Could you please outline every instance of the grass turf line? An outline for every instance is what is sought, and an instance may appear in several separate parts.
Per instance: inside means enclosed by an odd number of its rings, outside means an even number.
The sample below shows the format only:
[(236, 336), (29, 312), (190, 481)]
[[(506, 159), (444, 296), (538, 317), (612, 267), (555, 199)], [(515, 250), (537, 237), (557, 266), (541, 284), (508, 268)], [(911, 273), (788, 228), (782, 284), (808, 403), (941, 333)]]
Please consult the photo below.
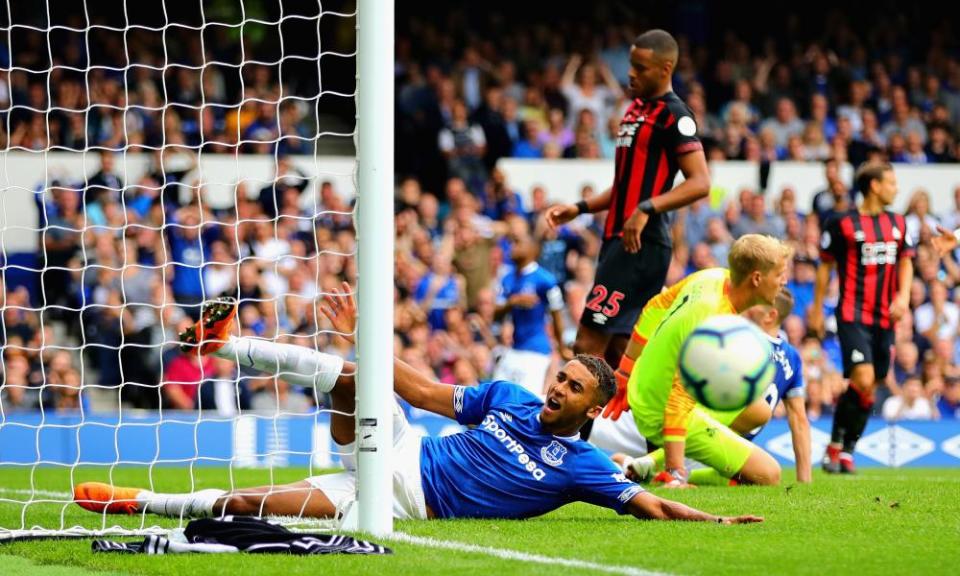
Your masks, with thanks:
[[(761, 525), (727, 527), (707, 524), (638, 522), (586, 504), (571, 505), (546, 516), (525, 521), (465, 520), (396, 523), (396, 529), (413, 535), (562, 558), (676, 574), (765, 575), (775, 573), (888, 574), (949, 573), (960, 567), (960, 470), (863, 470), (858, 477), (828, 477), (816, 474), (813, 485), (792, 485), (790, 470), (783, 475), (789, 480), (780, 488), (706, 487), (680, 493), (659, 489), (660, 494), (715, 513), (757, 513), (768, 519)], [(444, 551), (401, 543), (387, 543), (398, 552), (394, 557), (319, 557), (311, 558), (235, 556), (177, 556), (153, 557), (93, 555), (86, 540), (17, 542), (0, 546), (0, 573), (23, 573), (23, 559), (29, 560), (32, 574), (116, 574), (172, 575), (188, 572), (193, 576), (266, 573), (311, 574), (327, 569), (339, 574), (374, 573), (381, 570), (394, 574), (496, 573), (501, 574), (584, 574), (584, 570), (506, 560), (481, 554)], [(0, 526), (19, 526), (24, 516), (28, 524), (71, 525), (99, 526), (102, 518), (70, 504), (34, 504), (23, 517), (21, 507), (0, 502)], [(188, 468), (154, 468), (152, 476), (157, 490), (179, 491), (192, 488)], [(70, 470), (44, 467), (33, 474), (34, 488), (54, 493), (69, 491)], [(195, 467), (193, 488), (224, 487), (231, 483), (227, 469)], [(0, 469), (0, 489), (30, 489), (30, 469)], [(270, 483), (269, 470), (233, 470), (233, 483), (239, 487)], [(145, 485), (151, 474), (145, 469), (115, 469), (112, 478), (118, 484)], [(106, 468), (75, 470), (74, 481), (109, 480)], [(304, 478), (304, 469), (274, 469), (274, 482), (289, 482)], [(108, 524), (139, 526), (140, 518), (110, 516)], [(150, 516), (149, 522), (174, 527), (178, 521)], [(25, 499), (25, 495), (0, 492), (0, 498)]]

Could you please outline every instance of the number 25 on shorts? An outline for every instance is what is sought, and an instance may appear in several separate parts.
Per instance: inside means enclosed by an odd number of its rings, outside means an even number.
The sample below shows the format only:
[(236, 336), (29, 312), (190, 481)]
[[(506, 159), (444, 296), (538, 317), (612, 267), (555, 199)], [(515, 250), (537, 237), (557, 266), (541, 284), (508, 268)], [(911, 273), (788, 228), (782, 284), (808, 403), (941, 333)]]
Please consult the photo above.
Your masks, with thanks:
[(595, 285), (588, 300), (585, 305), (587, 309), (593, 312), (599, 312), (608, 317), (612, 318), (618, 315), (620, 310), (620, 301), (625, 297), (624, 293), (617, 291), (610, 292), (604, 285)]

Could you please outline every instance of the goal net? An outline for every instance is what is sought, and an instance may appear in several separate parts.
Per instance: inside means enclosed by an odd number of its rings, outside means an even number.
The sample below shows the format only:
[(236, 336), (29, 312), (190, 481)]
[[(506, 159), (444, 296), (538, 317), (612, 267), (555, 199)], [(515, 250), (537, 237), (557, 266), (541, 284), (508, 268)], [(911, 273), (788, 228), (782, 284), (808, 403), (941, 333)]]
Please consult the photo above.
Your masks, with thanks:
[[(283, 373), (254, 371), (237, 362), (180, 351), (177, 335), (197, 318), (203, 302), (227, 295), (240, 300), (233, 335), (305, 346), (351, 358), (354, 350), (320, 315), (318, 298), (346, 281), (360, 287), (360, 311), (386, 309), (362, 285), (382, 284), (382, 278), (358, 279), (355, 199), (365, 211), (363, 193), (357, 194), (356, 113), (358, 13), (356, 1), (238, 0), (63, 2), (31, 3), (6, 0), (0, 19), (0, 247), (2, 296), (0, 339), (0, 539), (52, 535), (141, 535), (182, 527), (189, 519), (95, 514), (73, 504), (73, 488), (81, 482), (97, 481), (167, 493), (282, 485), (337, 468), (343, 455), (329, 436), (330, 398), (287, 381)], [(376, 473), (390, 450), (374, 442), (365, 458)], [(368, 511), (367, 530), (390, 531), (382, 510)], [(329, 527), (345, 525), (300, 517), (282, 519), (293, 526)], [(360, 404), (359, 414), (375, 424), (385, 408)], [(384, 489), (361, 476), (361, 493)], [(391, 211), (392, 186), (378, 200)], [(360, 358), (372, 346), (360, 338)], [(360, 367), (360, 395), (366, 381)]]

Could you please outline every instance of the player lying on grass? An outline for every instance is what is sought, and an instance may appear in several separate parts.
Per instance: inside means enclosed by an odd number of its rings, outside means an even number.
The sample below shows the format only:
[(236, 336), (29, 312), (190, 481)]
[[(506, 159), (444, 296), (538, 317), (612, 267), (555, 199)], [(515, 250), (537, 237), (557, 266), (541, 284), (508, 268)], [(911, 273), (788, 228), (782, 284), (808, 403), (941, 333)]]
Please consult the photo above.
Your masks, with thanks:
[(603, 415), (618, 418), (628, 405), (639, 432), (647, 440), (649, 452), (661, 447), (665, 449), (665, 472), (672, 478), (664, 484), (671, 487), (687, 487), (688, 474), (684, 464), (685, 455), (739, 482), (774, 485), (780, 482), (780, 466), (773, 457), (700, 409), (681, 383), (678, 371), (678, 362), (681, 348), (688, 335), (708, 317), (723, 314), (738, 314), (758, 304), (773, 305), (776, 296), (786, 284), (786, 270), (790, 249), (776, 238), (748, 233), (732, 244), (728, 258), (729, 269), (717, 268), (704, 270), (690, 275), (649, 301), (637, 322), (631, 341), (618, 369), (618, 392), (604, 411)]
[[(545, 402), (514, 383), (499, 381), (472, 387), (452, 386), (434, 382), (395, 358), (394, 391), (413, 406), (452, 418), (473, 429), (442, 438), (420, 437), (406, 421), (399, 406), (394, 405), (393, 511), (396, 518), (525, 518), (541, 515), (573, 501), (585, 501), (643, 519), (693, 520), (737, 524), (763, 521), (755, 516), (717, 517), (653, 495), (629, 480), (601, 451), (580, 439), (578, 431), (588, 419), (597, 417), (616, 389), (611, 368), (599, 358), (581, 355), (566, 364), (548, 389)], [(200, 354), (211, 354), (271, 373), (293, 383), (312, 386), (332, 396), (331, 434), (344, 456), (345, 472), (311, 477), (298, 483), (235, 490), (204, 490), (183, 494), (161, 494), (134, 488), (122, 488), (100, 483), (82, 483), (75, 487), (75, 502), (87, 510), (104, 513), (151, 513), (180, 517), (232, 515), (334, 517), (339, 507), (355, 497), (354, 426), (353, 412), (355, 399), (354, 365), (339, 358), (307, 348), (229, 335), (237, 305), (229, 302), (206, 306), (199, 324), (181, 335), (181, 340)], [(352, 335), (355, 323), (355, 304), (348, 294), (328, 295), (324, 312), (339, 332)]]
[[(794, 300), (790, 291), (784, 287), (776, 297), (773, 306), (762, 304), (751, 307), (743, 313), (760, 327), (768, 336), (773, 347), (773, 355), (776, 362), (776, 373), (773, 381), (761, 397), (741, 411), (714, 411), (698, 405), (705, 412), (744, 438), (752, 441), (772, 417), (781, 399), (783, 400), (791, 433), (797, 467), (796, 474), (798, 482), (811, 482), (810, 428), (805, 409), (806, 390), (804, 385), (800, 355), (795, 348), (780, 336), (780, 325), (793, 308)], [(661, 447), (644, 456), (633, 458), (628, 454), (642, 454), (646, 451), (641, 446), (639, 451), (614, 454), (613, 459), (638, 480), (646, 480), (664, 468), (664, 451)], [(635, 445), (639, 442), (616, 438), (606, 430), (617, 430), (621, 436), (631, 433), (619, 422), (628, 421), (634, 439), (642, 439), (631, 418), (622, 418), (618, 421), (607, 418), (599, 418), (589, 439), (592, 444), (607, 450), (626, 445)], [(716, 481), (717, 472), (712, 469), (703, 469), (691, 472), (690, 482), (705, 483)], [(668, 482), (673, 478), (660, 477)]]

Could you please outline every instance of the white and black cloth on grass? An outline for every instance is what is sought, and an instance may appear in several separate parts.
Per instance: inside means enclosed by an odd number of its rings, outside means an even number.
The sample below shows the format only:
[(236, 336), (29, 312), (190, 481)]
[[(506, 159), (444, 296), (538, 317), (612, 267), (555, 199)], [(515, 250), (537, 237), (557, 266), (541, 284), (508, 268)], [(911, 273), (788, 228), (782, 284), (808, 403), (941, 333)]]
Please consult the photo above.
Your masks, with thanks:
[(392, 554), (392, 550), (377, 544), (340, 535), (295, 533), (280, 525), (256, 518), (227, 516), (221, 519), (199, 519), (189, 522), (184, 532), (185, 542), (158, 535), (151, 535), (141, 542), (127, 543), (105, 540), (94, 540), (92, 547), (94, 552), (161, 554), (188, 553), (275, 553), (301, 555), (346, 554), (383, 555)]

